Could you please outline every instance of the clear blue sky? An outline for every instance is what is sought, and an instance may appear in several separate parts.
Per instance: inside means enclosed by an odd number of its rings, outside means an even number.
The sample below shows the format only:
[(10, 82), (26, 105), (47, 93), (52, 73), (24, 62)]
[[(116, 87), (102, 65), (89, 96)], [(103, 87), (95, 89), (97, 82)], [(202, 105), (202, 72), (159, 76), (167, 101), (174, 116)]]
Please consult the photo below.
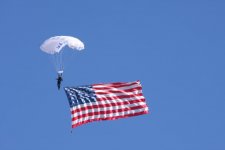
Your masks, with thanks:
[[(225, 145), (225, 55), (225, 1), (219, 0), (200, 0), (178, 1), (172, 0), (152, 1), (148, 0), (130, 1), (115, 0), (111, 1), (99, 0), (38, 0), (34, 1), (28, 0), (0, 0), (0, 31), (1, 35), (0, 76), (0, 150), (34, 150), (47, 149), (57, 150), (68, 149), (129, 150), (143, 149), (150, 150), (225, 150)], [(70, 35), (80, 38), (85, 44), (86, 49), (81, 53), (75, 53), (65, 71), (63, 86), (71, 86), (104, 82), (141, 80), (145, 97), (150, 108), (151, 114), (125, 119), (90, 123), (74, 129), (70, 134), (71, 126), (69, 106), (64, 91), (58, 91), (56, 85), (56, 74), (47, 54), (40, 51), (39, 46), (44, 40), (55, 35)]]

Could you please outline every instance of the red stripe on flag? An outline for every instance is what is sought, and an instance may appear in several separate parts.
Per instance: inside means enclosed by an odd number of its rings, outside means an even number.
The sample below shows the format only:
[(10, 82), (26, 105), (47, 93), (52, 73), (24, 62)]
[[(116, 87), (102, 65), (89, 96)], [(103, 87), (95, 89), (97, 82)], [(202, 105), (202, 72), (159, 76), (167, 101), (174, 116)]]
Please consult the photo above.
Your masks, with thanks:
[(100, 97), (99, 98), (97, 94), (97, 101), (113, 100), (115, 100), (127, 98), (134, 98), (138, 96), (143, 96), (143, 94), (141, 93), (137, 94), (127, 95), (113, 96)]
[(138, 112), (133, 114), (129, 114), (121, 116), (111, 117), (103, 118), (99, 118), (91, 119), (84, 121), (74, 124), (72, 124), (72, 128), (74, 128), (81, 125), (91, 122), (96, 121), (109, 120), (113, 120), (121, 118), (124, 118), (136, 116), (146, 114), (148, 113), (148, 111), (144, 111), (142, 112)]
[(80, 108), (76, 108), (76, 109), (71, 111), (72, 114), (77, 113), (81, 111), (90, 110), (94, 108), (101, 108), (110, 107), (121, 106), (125, 105), (124, 106), (131, 104), (142, 102), (146, 102), (145, 101), (144, 97), (143, 99), (128, 101), (119, 102), (113, 103), (104, 104), (100, 104), (89, 106), (84, 106)]
[(120, 83), (119, 81), (118, 83), (104, 84), (93, 84), (92, 86), (93, 88), (97, 88), (98, 90), (103, 89), (109, 87), (110, 88), (111, 87), (118, 88), (123, 87), (127, 87), (137, 84), (139, 84), (139, 82), (134, 82), (126, 83), (128, 82), (121, 83), (123, 82)]
[(120, 89), (116, 90), (102, 90), (100, 91), (104, 91), (106, 92), (101, 92), (95, 91), (96, 94), (105, 94), (118, 93), (122, 93), (127, 94), (123, 92), (134, 92), (140, 90), (142, 90), (142, 87), (135, 87), (137, 88), (133, 88), (124, 90), (118, 90)]
[[(111, 114), (116, 113), (129, 111), (134, 110), (145, 108), (147, 108), (147, 105), (138, 105), (140, 106), (128, 107), (127, 107), (119, 109), (112, 110), (100, 111), (91, 112), (80, 115), (76, 116), (78, 117), (74, 117), (73, 116), (72, 121), (74, 121), (78, 119), (84, 118), (85, 117), (89, 117), (97, 115)], [(99, 107), (97, 106), (97, 108), (101, 108)], [(85, 110), (89, 110), (91, 109), (87, 109)]]

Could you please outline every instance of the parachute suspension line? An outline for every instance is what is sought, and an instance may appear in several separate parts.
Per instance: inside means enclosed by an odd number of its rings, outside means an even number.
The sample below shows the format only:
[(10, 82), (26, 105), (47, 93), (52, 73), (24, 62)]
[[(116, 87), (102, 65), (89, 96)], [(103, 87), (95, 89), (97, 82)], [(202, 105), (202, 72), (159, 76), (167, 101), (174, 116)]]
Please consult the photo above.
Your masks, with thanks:
[(63, 53), (64, 52), (60, 51), (60, 71), (63, 71), (64, 67), (63, 69)]
[(56, 52), (54, 55), (54, 63), (56, 72), (60, 71), (59, 70), (59, 65), (58, 58), (58, 54)]
[(54, 64), (53, 62), (56, 71), (57, 73), (61, 72), (61, 74), (64, 68), (63, 67), (63, 59), (62, 58), (63, 54), (61, 50), (60, 52), (58, 52), (54, 54), (53, 53)]
[(52, 55), (48, 57), (50, 62), (53, 66), (55, 71), (57, 71), (56, 58), (55, 54)]
[(56, 70), (57, 72), (57, 65), (56, 58), (56, 54), (52, 54), (54, 55), (51, 55), (50, 59), (52, 64), (53, 64), (55, 72)]
[(54, 56), (54, 64), (56, 72), (59, 73), (57, 72), (61, 70), (60, 54), (61, 53), (55, 53)]

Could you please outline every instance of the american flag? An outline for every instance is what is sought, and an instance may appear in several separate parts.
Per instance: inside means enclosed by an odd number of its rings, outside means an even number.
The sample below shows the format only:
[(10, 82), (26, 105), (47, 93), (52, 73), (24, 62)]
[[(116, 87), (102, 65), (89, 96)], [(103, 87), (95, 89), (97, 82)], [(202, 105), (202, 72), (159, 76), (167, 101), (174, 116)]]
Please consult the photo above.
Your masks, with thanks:
[(72, 128), (76, 127), (89, 122), (103, 120), (113, 120), (128, 117), (140, 115), (148, 113), (148, 108), (144, 97), (142, 93), (142, 88), (139, 80), (134, 82), (117, 82), (105, 84), (96, 84), (83, 86), (73, 87), (65, 87), (64, 89), (67, 95), (69, 101), (71, 113), (72, 121)]

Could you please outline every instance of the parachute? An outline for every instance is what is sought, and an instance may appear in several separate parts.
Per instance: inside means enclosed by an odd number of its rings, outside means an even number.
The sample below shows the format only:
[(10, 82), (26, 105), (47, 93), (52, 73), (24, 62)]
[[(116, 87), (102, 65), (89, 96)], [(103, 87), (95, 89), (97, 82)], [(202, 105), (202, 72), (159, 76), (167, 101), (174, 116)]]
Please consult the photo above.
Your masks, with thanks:
[(72, 49), (80, 51), (84, 49), (84, 44), (77, 38), (70, 36), (55, 36), (53, 37), (52, 37), (43, 42), (43, 43), (40, 47), (40, 49), (44, 52), (53, 56), (54, 58), (54, 60), (55, 68), (58, 74), (62, 74), (64, 70), (63, 61), (63, 57), (62, 59), (63, 53), (65, 46), (67, 46)]

